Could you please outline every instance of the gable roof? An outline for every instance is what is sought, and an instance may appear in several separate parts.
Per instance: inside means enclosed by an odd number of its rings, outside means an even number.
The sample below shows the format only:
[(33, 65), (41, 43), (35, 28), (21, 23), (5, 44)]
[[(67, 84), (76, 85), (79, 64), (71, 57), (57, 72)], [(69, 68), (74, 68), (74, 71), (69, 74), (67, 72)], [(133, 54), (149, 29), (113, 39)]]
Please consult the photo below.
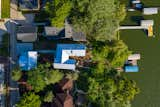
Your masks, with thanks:
[(56, 93), (56, 98), (54, 100), (54, 106), (52, 107), (73, 107), (73, 100), (72, 96), (66, 93), (58, 93), (57, 95)]
[(59, 33), (64, 29), (59, 29), (55, 27), (51, 27), (47, 26), (45, 28), (45, 35), (48, 36), (55, 36), (59, 35)]
[(65, 24), (65, 37), (68, 38), (72, 38), (74, 42), (75, 41), (86, 41), (86, 36), (83, 32), (79, 32), (75, 31), (72, 25), (70, 24), (69, 23), (66, 19)]
[(31, 25), (27, 25), (25, 26), (19, 26), (17, 30), (17, 39), (22, 41), (23, 42), (31, 42), (36, 41), (37, 37), (37, 27)]
[(62, 91), (63, 90), (71, 90), (73, 87), (73, 80), (67, 78), (63, 78), (58, 84)]

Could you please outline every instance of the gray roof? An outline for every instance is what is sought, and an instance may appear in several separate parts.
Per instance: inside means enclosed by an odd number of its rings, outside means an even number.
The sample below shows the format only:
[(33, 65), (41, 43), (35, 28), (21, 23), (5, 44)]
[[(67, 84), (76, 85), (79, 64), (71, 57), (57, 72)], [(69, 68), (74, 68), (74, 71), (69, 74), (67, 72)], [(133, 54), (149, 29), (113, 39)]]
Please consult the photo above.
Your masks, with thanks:
[(62, 30), (63, 29), (59, 29), (55, 27), (51, 27), (47, 26), (46, 28), (45, 26), (45, 35), (48, 36), (57, 36)]
[(24, 26), (19, 26), (17, 30), (17, 33), (36, 33), (37, 31), (37, 27), (35, 26), (30, 25), (26, 25)]
[(82, 32), (74, 32), (72, 36), (74, 42), (75, 41), (86, 41), (86, 37), (84, 33)]
[(29, 25), (31, 26), (22, 26), (18, 27), (17, 32), (17, 40), (21, 40), (23, 42), (33, 42), (37, 40), (37, 27), (33, 26)]
[(68, 38), (72, 38), (74, 42), (75, 41), (86, 41), (86, 37), (84, 33), (82, 32), (76, 32), (73, 28), (71, 24), (70, 25), (68, 21), (66, 21), (65, 24), (65, 37)]

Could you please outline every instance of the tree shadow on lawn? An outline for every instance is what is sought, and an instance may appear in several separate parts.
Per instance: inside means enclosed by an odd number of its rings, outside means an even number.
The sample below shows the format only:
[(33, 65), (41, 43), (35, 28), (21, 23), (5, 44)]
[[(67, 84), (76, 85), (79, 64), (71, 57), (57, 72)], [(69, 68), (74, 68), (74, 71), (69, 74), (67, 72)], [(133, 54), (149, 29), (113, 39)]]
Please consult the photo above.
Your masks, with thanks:
[(134, 22), (136, 22), (139, 26), (142, 19), (143, 21), (144, 19), (144, 17), (142, 16), (131, 16), (131, 20)]

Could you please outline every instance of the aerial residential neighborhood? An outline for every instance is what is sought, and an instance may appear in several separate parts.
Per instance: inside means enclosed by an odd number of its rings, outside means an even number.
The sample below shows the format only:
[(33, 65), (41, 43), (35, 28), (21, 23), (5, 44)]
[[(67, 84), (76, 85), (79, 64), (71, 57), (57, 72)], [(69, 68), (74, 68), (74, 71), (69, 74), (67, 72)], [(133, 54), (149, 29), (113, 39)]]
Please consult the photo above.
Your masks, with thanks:
[(160, 81), (159, 77), (160, 67), (160, 0), (0, 0), (0, 107), (160, 107), (160, 92)]

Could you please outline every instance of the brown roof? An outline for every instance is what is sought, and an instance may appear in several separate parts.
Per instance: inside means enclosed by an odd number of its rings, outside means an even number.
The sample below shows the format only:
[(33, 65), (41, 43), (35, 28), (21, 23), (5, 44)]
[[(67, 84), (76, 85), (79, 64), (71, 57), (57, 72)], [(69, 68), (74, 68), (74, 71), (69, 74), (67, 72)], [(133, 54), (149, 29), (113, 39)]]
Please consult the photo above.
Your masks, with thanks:
[(52, 106), (55, 107), (73, 107), (73, 100), (72, 96), (66, 93), (59, 93), (57, 94), (56, 95), (56, 99), (55, 97), (54, 102)]
[(58, 85), (61, 89), (61, 90), (65, 91), (63, 90), (71, 90), (73, 87), (73, 80), (67, 78), (63, 78), (58, 84)]

